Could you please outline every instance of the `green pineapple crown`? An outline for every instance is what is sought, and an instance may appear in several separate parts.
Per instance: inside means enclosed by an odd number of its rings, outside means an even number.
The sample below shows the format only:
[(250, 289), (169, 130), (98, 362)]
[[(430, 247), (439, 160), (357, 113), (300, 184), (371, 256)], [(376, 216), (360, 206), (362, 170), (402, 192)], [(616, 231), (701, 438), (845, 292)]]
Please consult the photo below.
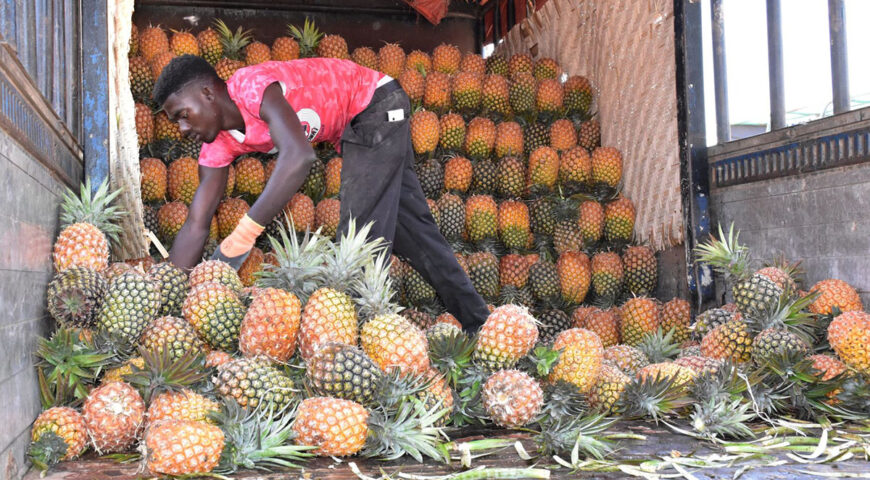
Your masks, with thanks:
[(93, 225), (103, 232), (113, 244), (117, 244), (118, 236), (123, 229), (114, 222), (117, 218), (126, 214), (124, 210), (112, 203), (121, 192), (122, 188), (109, 192), (108, 180), (104, 180), (97, 189), (93, 190), (90, 178), (87, 178), (80, 188), (78, 196), (73, 190), (67, 188), (62, 200), (60, 217), (61, 229), (75, 223), (88, 223)]
[(343, 292), (349, 292), (352, 285), (363, 279), (364, 268), (371, 264), (374, 257), (384, 251), (385, 244), (383, 239), (368, 240), (368, 235), (373, 225), (372, 221), (357, 230), (355, 222), (351, 217), (346, 233), (341, 236), (338, 242), (326, 242), (321, 274), (322, 284)]
[(300, 56), (304, 58), (316, 56), (316, 48), (324, 34), (318, 30), (314, 22), (306, 17), (302, 29), (295, 25), (288, 25), (288, 33), (299, 43), (300, 49)]
[(384, 460), (395, 460), (407, 454), (419, 462), (423, 462), (423, 456), (445, 463), (449, 460), (441, 447), (444, 434), (435, 424), (448, 411), (439, 403), (427, 410), (419, 399), (406, 397), (395, 408), (389, 409), (379, 407), (371, 410), (368, 421), (369, 433), (361, 454), (366, 457), (377, 457)]
[(675, 379), (658, 373), (654, 376), (648, 376), (643, 379), (635, 379), (627, 385), (622, 395), (613, 409), (626, 418), (639, 418), (648, 417), (657, 423), (662, 417), (686, 406), (691, 403), (691, 399), (683, 393), (684, 385), (676, 383)]
[(27, 453), (33, 464), (40, 472), (44, 472), (57, 463), (66, 455), (69, 446), (64, 439), (52, 431), (46, 431), (39, 436), (38, 440), (32, 443), (29, 447)]
[(665, 333), (660, 326), (656, 331), (647, 333), (643, 337), (637, 348), (645, 354), (651, 363), (660, 363), (670, 361), (677, 357), (680, 351), (679, 345), (675, 342), (673, 337), (677, 328), (672, 328)]
[(781, 294), (777, 300), (761, 310), (753, 309), (743, 317), (753, 335), (769, 328), (780, 328), (794, 333), (810, 346), (814, 344), (814, 334), (818, 326), (817, 316), (809, 312), (808, 307), (819, 297), (820, 292), (814, 292), (799, 298), (794, 298), (791, 292), (786, 291)]
[(285, 223), (278, 228), (278, 237), (269, 236), (269, 241), (277, 261), (277, 265), (266, 263), (262, 271), (257, 274), (256, 286), (263, 288), (276, 288), (288, 291), (297, 296), (304, 305), (308, 298), (319, 286), (319, 277), (321, 273), (321, 267), (325, 260), (325, 245), (329, 240), (316, 233), (306, 231), (300, 241), (297, 237), (291, 217), (285, 215)]
[(537, 421), (540, 423), (546, 422), (551, 423), (557, 422), (565, 418), (576, 418), (586, 413), (589, 409), (587, 400), (585, 395), (579, 392), (576, 386), (563, 380), (558, 380), (553, 383), (543, 383), (543, 390), (545, 401), (543, 405)]
[(694, 249), (697, 261), (709, 264), (714, 270), (730, 279), (738, 281), (743, 280), (752, 275), (751, 264), (751, 256), (747, 247), (738, 243), (739, 231), (735, 232), (733, 222), (729, 228), (728, 235), (724, 234), (721, 223), (718, 227), (718, 239), (711, 234), (709, 241), (699, 245)]
[(757, 416), (750, 411), (751, 403), (740, 399), (729, 401), (720, 401), (710, 400), (694, 404), (693, 412), (690, 417), (692, 427), (702, 436), (714, 442), (722, 437), (733, 438), (741, 438), (752, 437), (753, 433), (746, 423)]
[(464, 371), (471, 363), (471, 358), (476, 345), (476, 341), (454, 326), (446, 324), (436, 324), (427, 334), (427, 339), (429, 343), (429, 355), (432, 366), (446, 376), (448, 384), (454, 388), (458, 387)]
[(241, 54), (243, 49), (252, 41), (251, 30), (244, 30), (240, 25), (234, 33), (222, 19), (215, 19), (214, 25), (220, 37), (220, 41), (223, 47), (224, 55), (228, 58), (234, 60), (241, 60)]
[(541, 425), (540, 432), (533, 436), (539, 453), (543, 457), (549, 457), (570, 452), (578, 457), (581, 453), (587, 457), (592, 457), (601, 460), (612, 454), (616, 449), (614, 443), (602, 434), (615, 423), (616, 419), (609, 419), (602, 415), (592, 415), (583, 417), (563, 417)]
[(352, 289), (358, 309), (358, 313), (361, 324), (378, 315), (399, 313), (400, 307), (393, 301), (397, 294), (393, 286), (393, 282), (390, 276), (390, 258), (386, 250), (382, 250), (373, 261), (364, 266), (362, 275), (353, 282)]
[(99, 375), (116, 357), (115, 353), (104, 351), (95, 345), (93, 341), (80, 339), (80, 330), (59, 327), (51, 337), (39, 339), (36, 353), (37, 359), (37, 371), (42, 405), (44, 409), (56, 406), (75, 404), (86, 398), (90, 390), (89, 386), (94, 385)]
[(204, 358), (196, 351), (189, 351), (177, 359), (173, 358), (171, 349), (165, 348), (156, 351), (146, 349), (140, 346), (138, 350), (145, 366), (141, 369), (133, 363), (132, 368), (132, 373), (125, 376), (125, 380), (133, 386), (138, 389), (144, 401), (149, 404), (151, 399), (162, 392), (177, 391), (190, 387), (207, 379), (208, 373), (204, 366)]

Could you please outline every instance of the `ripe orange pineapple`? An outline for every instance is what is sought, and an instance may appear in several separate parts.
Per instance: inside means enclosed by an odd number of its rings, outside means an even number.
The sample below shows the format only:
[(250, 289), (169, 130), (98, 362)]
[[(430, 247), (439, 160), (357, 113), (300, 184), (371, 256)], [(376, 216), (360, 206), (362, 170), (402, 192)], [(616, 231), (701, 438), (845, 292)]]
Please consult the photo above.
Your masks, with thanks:
[(170, 48), (174, 54), (179, 56), (189, 54), (199, 56), (200, 54), (200, 49), (196, 37), (188, 31), (180, 31), (172, 30), (172, 35), (170, 41)]
[(451, 88), (449, 76), (441, 72), (434, 71), (426, 74), (423, 101), (423, 106), (428, 109), (438, 112), (444, 112), (450, 108), (450, 88)]
[(163, 70), (176, 56), (176, 54), (170, 50), (168, 50), (158, 54), (151, 59), (149, 64), (151, 68), (153, 82), (157, 82)]
[(239, 342), (240, 351), (246, 356), (252, 356), (263, 355), (279, 363), (287, 362), (295, 351), (301, 318), (301, 304), (299, 300), (293, 293), (273, 288), (265, 288), (255, 295), (247, 311), (240, 327)]
[(640, 350), (634, 347), (622, 344), (618, 344), (607, 348), (604, 353), (604, 359), (612, 363), (629, 376), (635, 376), (638, 370), (650, 363), (646, 355)]
[(321, 57), (344, 59), (349, 59), (350, 57), (346, 40), (340, 35), (329, 34), (322, 37), (316, 48), (317, 54)]
[(218, 465), (224, 446), (224, 434), (219, 427), (202, 422), (183, 420), (168, 420), (148, 426), (144, 436), (146, 466), (150, 472), (169, 475), (181, 475), (210, 472)]
[(621, 336), (623, 343), (632, 346), (638, 345), (643, 339), (645, 335), (655, 332), (660, 324), (660, 316), (659, 307), (654, 299), (646, 297), (635, 297), (626, 301), (620, 309), (621, 313)]
[(465, 150), (467, 155), (473, 159), (478, 159), (488, 157), (494, 146), (496, 135), (496, 128), (493, 122), (487, 118), (483, 117), (474, 117), (468, 124), (465, 142)]
[(370, 47), (358, 47), (352, 52), (351, 57), (354, 62), (364, 67), (374, 70), (378, 70), (378, 55)]
[(189, 278), (190, 288), (193, 289), (201, 285), (214, 282), (224, 285), (231, 289), (236, 293), (240, 293), (243, 288), (243, 285), (236, 270), (228, 264), (219, 260), (208, 260), (200, 263), (193, 268), (189, 274)]
[(96, 388), (89, 393), (82, 407), (83, 416), (93, 448), (100, 454), (122, 452), (133, 445), (144, 421), (145, 405), (139, 393), (127, 383), (121, 382), (108, 382)]
[(673, 388), (677, 390), (687, 390), (697, 375), (693, 369), (682, 366), (673, 362), (662, 362), (652, 364), (645, 366), (638, 370), (636, 377), (642, 381), (655, 378), (668, 379), (673, 382)]
[(315, 229), (321, 229), (321, 234), (328, 238), (335, 238), (340, 219), (340, 200), (336, 198), (324, 198), (315, 206)]
[(157, 213), (158, 232), (162, 240), (166, 243), (171, 245), (174, 239), (186, 220), (188, 213), (188, 208), (184, 203), (177, 201), (167, 203), (160, 207)]
[(530, 191), (537, 192), (544, 192), (551, 191), (554, 187), (558, 178), (559, 170), (559, 155), (555, 150), (549, 147), (543, 146), (534, 150), (529, 157), (529, 164), (527, 174), (527, 187)]
[(165, 112), (160, 111), (154, 116), (155, 136), (157, 140), (164, 140), (179, 141), (183, 139), (177, 124), (169, 120)]
[(482, 74), (486, 74), (486, 61), (481, 55), (473, 53), (465, 53), (462, 57), (459, 68), (460, 72), (466, 72)]
[(353, 401), (349, 400), (326, 397), (311, 397), (302, 401), (297, 409), (293, 429), (296, 435), (295, 440), (297, 444), (319, 447), (311, 453), (323, 456), (345, 456), (357, 454), (364, 445), (367, 437), (368, 429), (367, 422), (369, 413), (363, 406)]
[(150, 26), (139, 32), (139, 54), (147, 61), (149, 61), (159, 54), (169, 50), (170, 48), (168, 37), (164, 31), (158, 26)]
[(339, 194), (341, 183), (341, 173), (343, 162), (342, 157), (332, 157), (327, 163), (325, 167), (325, 173), (326, 187), (324, 192), (324, 196), (336, 196)]
[(827, 279), (817, 283), (810, 289), (810, 293), (817, 292), (821, 292), (808, 309), (813, 313), (824, 315), (830, 315), (836, 307), (840, 312), (859, 311), (863, 311), (863, 304), (855, 288), (843, 281), (838, 279)]
[(419, 71), (412, 69), (405, 69), (402, 73), (398, 80), (403, 89), (413, 103), (417, 103), (422, 101), (425, 88), (425, 77)]
[(393, 78), (399, 78), (402, 72), (405, 68), (406, 59), (406, 55), (403, 49), (397, 44), (388, 43), (379, 49), (378, 56), (378, 70), (387, 75)]
[(601, 310), (597, 307), (591, 306), (577, 306), (573, 311), (571, 316), (573, 328), (587, 328), (586, 322), (594, 312)]
[(315, 207), (313, 201), (303, 193), (297, 192), (291, 199), (288, 205), (289, 216), (297, 232), (303, 232), (314, 229), (315, 213)]
[(510, 86), (508, 81), (504, 76), (493, 74), (485, 75), (482, 86), (482, 109), (486, 112), (491, 112), (504, 117), (509, 116), (511, 112), (510, 93)]
[(843, 362), (832, 356), (824, 354), (817, 354), (806, 357), (813, 362), (812, 367), (820, 372), (822, 381), (828, 381), (847, 371), (847, 366)]
[(499, 123), (496, 128), (496, 136), (494, 148), (495, 153), (495, 157), (500, 158), (508, 156), (518, 156), (523, 154), (523, 134), (522, 127), (516, 122), (510, 121)]
[(616, 188), (622, 180), (623, 166), (623, 160), (620, 151), (613, 147), (598, 147), (593, 152), (591, 157), (592, 167), (592, 179), (594, 184), (602, 184)]
[(580, 304), (585, 299), (589, 289), (591, 280), (591, 272), (589, 259), (584, 253), (576, 251), (567, 251), (559, 256), (556, 266), (558, 273), (562, 299), (571, 304)]
[(121, 190), (109, 193), (107, 183), (103, 183), (92, 195), (90, 182), (86, 181), (82, 186), (78, 196), (69, 188), (64, 195), (60, 218), (62, 230), (55, 241), (52, 254), (56, 272), (60, 272), (70, 267), (86, 267), (99, 272), (107, 268), (109, 256), (109, 239), (116, 240), (120, 228), (113, 223), (116, 216), (123, 214), (116, 206), (110, 206)]
[(560, 152), (564, 152), (573, 148), (577, 145), (577, 135), (572, 122), (567, 119), (559, 119), (552, 123), (550, 127), (550, 146)]
[(147, 157), (140, 160), (140, 189), (143, 202), (148, 203), (161, 201), (165, 199), (167, 187), (167, 170), (165, 165), (160, 159)]
[(483, 385), (481, 392), (483, 405), (487, 413), (496, 425), (508, 428), (516, 428), (521, 427), (533, 421), (540, 411), (543, 404), (543, 392), (537, 381), (524, 372), (517, 370), (500, 370), (490, 376)]
[(624, 373), (617, 367), (611, 364), (605, 362), (602, 366), (597, 379), (588, 393), (587, 398), (590, 407), (595, 411), (606, 414), (610, 412), (613, 407), (619, 400), (627, 385), (631, 382), (631, 378)]
[(524, 203), (519, 201), (507, 200), (500, 203), (498, 207), (498, 228), (500, 237), (506, 248), (516, 250), (525, 248), (530, 232), (530, 220), (528, 206)]
[(40, 439), (49, 432), (53, 433), (62, 439), (66, 446), (66, 453), (61, 458), (51, 458), (48, 451), (43, 451), (38, 454), (34, 455), (34, 460), (40, 462), (46, 467), (50, 466), (56, 461), (67, 461), (75, 458), (82, 454), (87, 447), (88, 441), (88, 433), (83, 416), (77, 411), (68, 407), (53, 407), (42, 412), (33, 423), (31, 438), (38, 448), (41, 444)]
[(680, 298), (674, 298), (664, 304), (661, 311), (661, 321), (660, 326), (662, 331), (666, 333), (673, 329), (673, 342), (679, 345), (688, 340), (690, 336), (691, 312), (691, 307), (688, 301)]
[(562, 73), (562, 69), (554, 59), (550, 58), (542, 58), (534, 63), (533, 70), (533, 74), (537, 80), (552, 79), (558, 79)]
[(478, 339), (473, 356), (477, 362), (492, 370), (510, 368), (531, 351), (538, 338), (538, 331), (535, 320), (524, 307), (508, 304), (495, 308), (479, 331)]
[(360, 333), (360, 343), (366, 354), (385, 372), (390, 372), (397, 367), (403, 375), (413, 374), (421, 375), (429, 369), (428, 344), (422, 331), (401, 315), (393, 314), (376, 316), (364, 324)]
[[(154, 82), (150, 65), (144, 58), (136, 56), (129, 59), (129, 72), (131, 92), (135, 100), (140, 101), (147, 101), (151, 99)], [(148, 112), (149, 118), (151, 114), (149, 108)]]
[(466, 127), (465, 122), (460, 115), (453, 113), (444, 114), (440, 119), (440, 146), (446, 150), (458, 150), (463, 147), (466, 133)]
[(465, 72), (459, 72), (452, 76), (452, 104), (454, 109), (464, 112), (472, 112), (478, 109), (481, 101), (483, 76), (480, 74)]
[(562, 86), (557, 80), (549, 79), (543, 79), (538, 85), (535, 99), (536, 107), (540, 113), (557, 114), (563, 109), (563, 91)]
[(462, 55), (461, 51), (456, 46), (442, 43), (433, 50), (432, 55), (432, 64), (434, 71), (441, 72), (450, 75), (454, 74), (459, 71)]
[(620, 340), (619, 331), (619, 318), (613, 309), (603, 310), (597, 309), (593, 309), (585, 319), (584, 326), (580, 328), (585, 328), (597, 334), (602, 343), (605, 348), (618, 344)]
[(470, 160), (461, 156), (456, 156), (448, 160), (444, 168), (444, 185), (446, 190), (453, 192), (459, 192), (463, 193), (467, 191), (470, 186), (472, 178), (472, 164)]
[(592, 284), (596, 295), (603, 298), (614, 299), (621, 293), (624, 276), (622, 261), (617, 253), (613, 252), (600, 252), (593, 256), (592, 261)]
[(139, 41), (138, 27), (134, 23), (131, 26), (131, 32), (129, 46), (128, 57), (133, 57), (138, 55)]
[(870, 373), (870, 314), (857, 310), (853, 310), (838, 315), (827, 328), (828, 340), (832, 348), (846, 365), (864, 374)]
[[(236, 70), (245, 66), (243, 59), (243, 51), (251, 42), (250, 30), (244, 30), (240, 25), (234, 33), (222, 20), (219, 19), (214, 22), (215, 28), (219, 36), (224, 56), (216, 62), (215, 67), (219, 77), (224, 80), (228, 80)], [(270, 51), (267, 55), (267, 60), (270, 53)]]
[(239, 268), (238, 273), (240, 280), (245, 287), (249, 287), (253, 286), (257, 278), (257, 273), (262, 271), (265, 258), (264, 252), (259, 247), (253, 246), (247, 258)]
[(282, 36), (276, 38), (271, 46), (270, 55), (271, 60), (276, 61), (289, 61), (298, 59), (300, 55), (300, 48), (298, 42), (290, 37)]
[[(582, 147), (576, 146), (563, 152), (560, 157), (559, 176), (560, 183), (567, 186), (579, 186), (591, 184), (592, 176), (592, 166), (591, 159), (587, 151)], [(587, 236), (584, 230), (584, 237), (594, 241), (600, 238), (600, 232), (597, 236), (593, 235)], [(601, 227), (603, 227), (603, 209), (601, 212)], [(586, 208), (594, 208), (591, 205)], [(582, 207), (581, 205), (581, 218), (582, 216)], [(591, 202), (596, 204), (600, 207), (596, 202)]]
[(169, 391), (160, 393), (152, 398), (146, 413), (146, 420), (149, 425), (166, 420), (179, 420), (203, 422), (208, 422), (208, 413), (220, 411), (220, 404), (189, 389), (184, 389), (180, 391)]
[(137, 133), (138, 143), (140, 147), (146, 145), (154, 140), (154, 119), (148, 106), (140, 103), (135, 103), (135, 124)]
[(197, 38), (198, 46), (203, 58), (212, 65), (214, 65), (219, 61), (223, 54), (223, 46), (220, 35), (215, 30), (210, 27), (208, 27), (198, 33)]
[(525, 286), (528, 280), (530, 267), (534, 262), (530, 262), (528, 258), (518, 254), (508, 254), (501, 257), (499, 261), (500, 282), (502, 286), (512, 286), (517, 288), (521, 288)]
[(192, 201), (193, 197), (199, 184), (198, 167), (198, 161), (190, 157), (181, 157), (169, 164), (168, 173), (168, 192), (170, 200), (175, 201), (180, 201), (189, 206)]
[(634, 206), (628, 198), (620, 196), (619, 198), (605, 205), (604, 237), (611, 242), (627, 242), (631, 240), (633, 235), (636, 211)]
[(271, 60), (271, 51), (269, 47), (263, 43), (258, 41), (254, 41), (245, 46), (245, 62), (247, 66), (263, 63)]
[(219, 205), (216, 213), (218, 225), (218, 236), (221, 241), (233, 232), (241, 218), (247, 213), (250, 207), (246, 201), (240, 198), (225, 198)]
[(408, 54), (406, 58), (406, 70), (413, 70), (425, 75), (432, 70), (432, 64), (430, 56), (425, 52), (418, 50), (414, 50)]
[(313, 356), (319, 346), (327, 342), (336, 342), (348, 345), (356, 345), (359, 336), (356, 309), (352, 300), (347, 294), (331, 288), (325, 287), (317, 290), (309, 297), (302, 314), (299, 333), (299, 348), (302, 358), (307, 360)]
[(703, 356), (725, 360), (729, 360), (735, 363), (744, 363), (749, 361), (751, 357), (752, 336), (745, 322), (735, 319), (722, 324), (716, 327), (704, 336), (701, 342), (701, 352)]
[(438, 117), (434, 112), (426, 110), (421, 110), (414, 114), (410, 120), (410, 126), (412, 143), (415, 153), (422, 155), (427, 155), (433, 152), (437, 146), (440, 136), (440, 122)]
[(533, 65), (534, 63), (530, 55), (519, 53), (511, 56), (508, 62), (508, 67), (509, 75), (512, 79), (519, 72), (531, 74), (533, 71)]
[(594, 332), (584, 329), (572, 328), (559, 333), (553, 345), (553, 349), (562, 350), (559, 359), (549, 376), (549, 382), (565, 381), (576, 386), (581, 393), (587, 393), (596, 382), (603, 362), (604, 349), (600, 340)]

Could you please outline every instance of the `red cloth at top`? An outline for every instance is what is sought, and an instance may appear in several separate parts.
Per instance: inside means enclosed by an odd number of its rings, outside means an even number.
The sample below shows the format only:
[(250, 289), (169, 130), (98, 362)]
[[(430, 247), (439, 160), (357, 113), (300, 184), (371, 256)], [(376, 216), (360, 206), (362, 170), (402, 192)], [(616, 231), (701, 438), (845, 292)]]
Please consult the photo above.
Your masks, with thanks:
[(447, 13), (449, 0), (405, 0), (408, 4), (422, 15), (433, 24), (437, 25), (446, 14)]

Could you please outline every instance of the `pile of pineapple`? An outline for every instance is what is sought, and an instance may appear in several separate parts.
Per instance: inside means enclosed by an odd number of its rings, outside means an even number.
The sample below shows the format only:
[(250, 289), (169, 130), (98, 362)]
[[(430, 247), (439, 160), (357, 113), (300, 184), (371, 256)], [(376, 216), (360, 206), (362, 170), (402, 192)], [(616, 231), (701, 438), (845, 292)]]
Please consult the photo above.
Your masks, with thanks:
[[(137, 452), (151, 473), (175, 475), (246, 468), (277, 469), (300, 466), (311, 455), (449, 460), (445, 434), (465, 424), (488, 424), (529, 430), (540, 459), (572, 451), (600, 460), (617, 449), (604, 433), (617, 417), (689, 422), (683, 432), (712, 440), (753, 437), (752, 425), (779, 417), (861, 419), (870, 414), (870, 320), (855, 289), (840, 280), (824, 280), (802, 292), (797, 268), (784, 264), (759, 269), (732, 229), (698, 248), (697, 256), (723, 274), (734, 302), (693, 315), (689, 303), (679, 298), (663, 303), (649, 296), (656, 288), (656, 260), (650, 247), (631, 245), (635, 208), (621, 192), (622, 159), (617, 149), (599, 146), (589, 83), (580, 76), (564, 79), (556, 62), (524, 56), (482, 58), (443, 44), (430, 54), (403, 51), (396, 45), (348, 52), (343, 38), (319, 34), (310, 22), (268, 47), (220, 23), (197, 36), (148, 27), (132, 43), (131, 70), (142, 153), (142, 193), (151, 228), (168, 246), (183, 222), (196, 184), (196, 145), (180, 138), (172, 124), (151, 112), (146, 93), (168, 58), (181, 53), (201, 54), (224, 72), (259, 61), (317, 55), (349, 58), (398, 78), (417, 106), (410, 123), (418, 174), (437, 222), (478, 290), (493, 306), (479, 333), (470, 338), (444, 309), (431, 285), (401, 259), (387, 256), (382, 242), (367, 240), (368, 225), (357, 225), (336, 239), (341, 160), (328, 146), (317, 146), (322, 159), (239, 272), (220, 262), (204, 260), (188, 274), (157, 258), (110, 262), (109, 247), (119, 232), (112, 220), (123, 213), (113, 203), (117, 193), (85, 184), (79, 194), (67, 192), (53, 257), (56, 273), (47, 290), (47, 307), (58, 328), (38, 345), (38, 370), (44, 411), (34, 423), (30, 456), (41, 469), (93, 449), (96, 453)], [(236, 160), (233, 177), (214, 223), (212, 245), (229, 234), (263, 187), (275, 158), (251, 156)]]

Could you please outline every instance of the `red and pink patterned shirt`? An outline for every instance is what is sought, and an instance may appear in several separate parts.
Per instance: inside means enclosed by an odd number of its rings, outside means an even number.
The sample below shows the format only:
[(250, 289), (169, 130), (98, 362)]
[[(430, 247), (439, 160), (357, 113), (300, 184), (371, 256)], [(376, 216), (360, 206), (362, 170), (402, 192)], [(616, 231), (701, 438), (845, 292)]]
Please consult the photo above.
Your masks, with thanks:
[(271, 152), (275, 147), (270, 135), (268, 124), (260, 118), (260, 108), (266, 87), (274, 83), (279, 83), (286, 99), (299, 118), (309, 142), (329, 142), (338, 145), (343, 131), (352, 118), (367, 107), (376, 88), (385, 76), (381, 73), (358, 65), (352, 61), (327, 58), (312, 58), (284, 62), (278, 61), (266, 62), (237, 70), (227, 82), (229, 96), (239, 108), (245, 122), (245, 131), (221, 131), (213, 142), (202, 145), (199, 158), (200, 165), (218, 168), (228, 165), (237, 157), (252, 152)]

